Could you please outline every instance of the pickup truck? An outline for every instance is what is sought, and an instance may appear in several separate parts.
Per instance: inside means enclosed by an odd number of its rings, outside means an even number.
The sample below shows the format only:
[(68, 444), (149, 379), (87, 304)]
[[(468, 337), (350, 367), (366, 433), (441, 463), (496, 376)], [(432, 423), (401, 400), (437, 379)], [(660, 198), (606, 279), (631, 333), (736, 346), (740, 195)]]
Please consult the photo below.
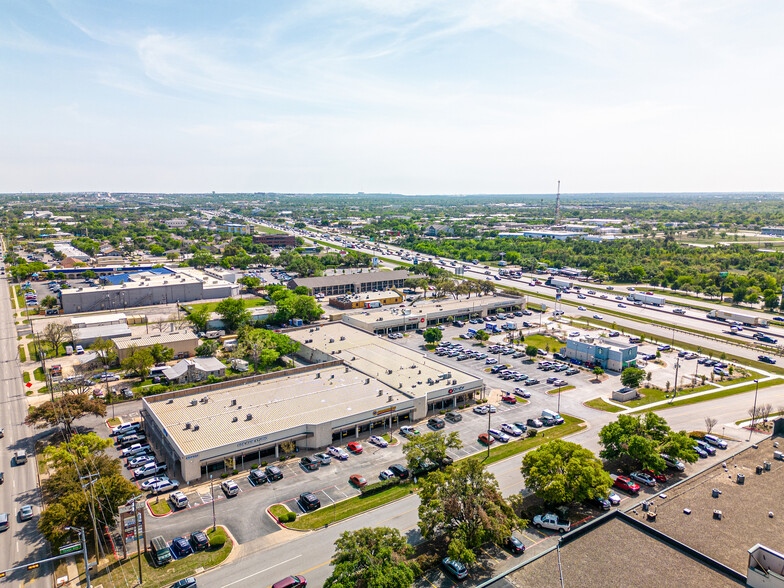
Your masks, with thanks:
[(568, 520), (562, 519), (557, 515), (552, 513), (541, 515), (536, 515), (533, 519), (533, 525), (538, 529), (544, 528), (564, 533), (570, 531), (571, 524)]
[(133, 470), (134, 478), (139, 479), (158, 474), (167, 471), (167, 464), (163, 463), (157, 464), (153, 462)]

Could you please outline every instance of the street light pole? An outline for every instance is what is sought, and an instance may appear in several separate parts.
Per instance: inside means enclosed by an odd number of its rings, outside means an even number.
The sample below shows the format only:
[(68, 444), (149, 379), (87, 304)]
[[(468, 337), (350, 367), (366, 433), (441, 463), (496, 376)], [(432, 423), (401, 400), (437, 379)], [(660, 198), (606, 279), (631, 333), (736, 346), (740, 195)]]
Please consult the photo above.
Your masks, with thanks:
[(214, 496), (213, 481), (213, 476), (211, 473), (210, 478), (211, 501), (212, 505), (213, 525), (213, 532), (215, 532), (216, 528), (215, 502)]
[(557, 409), (556, 413), (560, 414), (560, 400), (561, 388), (561, 384), (559, 384), (558, 389)]
[(87, 551), (87, 546), (84, 528), (80, 527), (65, 527), (65, 531), (76, 531), (79, 536), (82, 546), (82, 551), (84, 559), (85, 565), (85, 574), (86, 584), (87, 588), (91, 588), (91, 583), (89, 571), (89, 563)]
[(749, 441), (751, 441), (752, 436), (754, 429), (754, 423), (756, 414), (756, 410), (757, 396), (759, 380), (755, 378), (755, 390), (754, 403), (752, 413), (752, 417), (749, 436)]
[(491, 440), (490, 442), (491, 437), (489, 432), (491, 428), (491, 413), (488, 407), (488, 425), (487, 430), (488, 428), (487, 435), (487, 459), (489, 459), (490, 455), (490, 448)]

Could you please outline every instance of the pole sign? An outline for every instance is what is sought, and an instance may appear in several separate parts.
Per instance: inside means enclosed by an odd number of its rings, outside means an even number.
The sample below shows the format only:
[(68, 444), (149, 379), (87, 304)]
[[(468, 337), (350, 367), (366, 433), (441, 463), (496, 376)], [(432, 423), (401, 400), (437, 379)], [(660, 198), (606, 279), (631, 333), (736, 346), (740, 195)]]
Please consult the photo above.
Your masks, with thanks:
[(82, 547), (80, 543), (71, 543), (60, 547), (59, 551), (61, 555), (64, 554), (76, 552), (81, 551)]

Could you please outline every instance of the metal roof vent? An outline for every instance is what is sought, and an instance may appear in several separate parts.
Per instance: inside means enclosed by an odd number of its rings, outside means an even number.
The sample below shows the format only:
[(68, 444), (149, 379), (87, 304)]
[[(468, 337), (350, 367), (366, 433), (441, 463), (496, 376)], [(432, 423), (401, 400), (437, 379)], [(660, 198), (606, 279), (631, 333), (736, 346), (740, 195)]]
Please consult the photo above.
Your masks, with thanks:
[(246, 418), (246, 420), (250, 421), (253, 418), (251, 413), (247, 413)]
[(191, 428), (191, 424), (190, 422), (186, 422), (185, 425), (185, 429), (187, 430)]
[(233, 416), (235, 417), (232, 417), (232, 422), (236, 422), (238, 421), (238, 417), (237, 416)]
[(194, 399), (190, 401), (190, 406), (196, 406), (198, 403), (199, 402), (195, 399)]
[(196, 424), (193, 426), (193, 430), (195, 431), (199, 430), (199, 426), (200, 425)]
[(231, 399), (230, 404), (230, 406), (236, 406), (237, 402), (236, 399)]

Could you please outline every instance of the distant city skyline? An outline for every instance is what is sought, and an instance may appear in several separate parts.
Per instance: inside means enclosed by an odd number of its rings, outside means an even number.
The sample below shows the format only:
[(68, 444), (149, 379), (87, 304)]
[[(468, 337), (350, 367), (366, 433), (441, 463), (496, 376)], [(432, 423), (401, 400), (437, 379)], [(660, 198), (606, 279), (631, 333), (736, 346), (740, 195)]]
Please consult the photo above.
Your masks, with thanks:
[(112, 3), (71, 0), (9, 0), (0, 23), (0, 69), (4, 82), (0, 98), (0, 193), (78, 191), (210, 193), (273, 192), (285, 193), (552, 194), (560, 179), (562, 193), (773, 192), (784, 190), (779, 160), (784, 124), (779, 105), (784, 83), (777, 72), (784, 70), (784, 5), (770, 1), (700, 0), (684, 3), (658, 0), (538, 1), (482, 0), (366, 0), (222, 3), (171, 1)]

